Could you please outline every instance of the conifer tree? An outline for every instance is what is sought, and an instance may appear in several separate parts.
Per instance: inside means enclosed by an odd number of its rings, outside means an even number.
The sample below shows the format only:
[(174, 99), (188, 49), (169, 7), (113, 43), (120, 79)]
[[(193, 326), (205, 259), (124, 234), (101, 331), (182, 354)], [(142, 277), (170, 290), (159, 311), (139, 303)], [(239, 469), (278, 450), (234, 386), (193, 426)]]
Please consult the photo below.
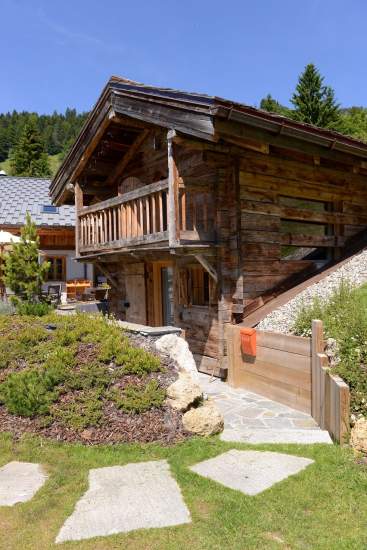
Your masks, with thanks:
[(304, 72), (300, 75), (296, 90), (291, 100), (295, 108), (293, 112), (293, 117), (297, 120), (326, 128), (337, 128), (339, 121), (339, 106), (336, 102), (335, 97), (334, 90), (329, 86), (324, 85), (324, 79), (314, 64), (308, 64), (305, 68)]
[(276, 113), (280, 113), (282, 108), (278, 101), (274, 99), (271, 95), (272, 94), (268, 94), (266, 97), (261, 100), (260, 105), (260, 109), (270, 112)]
[(25, 125), (19, 140), (11, 153), (10, 160), (11, 171), (12, 175), (36, 177), (47, 177), (51, 175), (50, 165), (49, 167), (48, 157), (40, 134), (37, 128), (34, 118), (31, 118)]
[(50, 266), (49, 262), (39, 263), (39, 240), (35, 223), (31, 221), (31, 215), (27, 212), (25, 224), (21, 231), (21, 239), (19, 243), (14, 243), (10, 252), (5, 255), (4, 264), (4, 274), (3, 278), (4, 284), (12, 290), (19, 299), (34, 302), (40, 298), (42, 285), (45, 281)]

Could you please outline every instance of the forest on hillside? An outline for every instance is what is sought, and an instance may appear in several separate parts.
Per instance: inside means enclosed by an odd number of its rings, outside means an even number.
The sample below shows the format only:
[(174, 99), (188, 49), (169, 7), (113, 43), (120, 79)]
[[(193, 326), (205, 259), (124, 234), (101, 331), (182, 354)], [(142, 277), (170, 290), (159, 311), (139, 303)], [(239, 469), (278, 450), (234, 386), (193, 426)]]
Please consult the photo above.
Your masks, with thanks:
[(5, 161), (9, 156), (11, 151), (19, 142), (25, 127), (32, 121), (35, 125), (37, 129), (41, 139), (46, 153), (51, 156), (59, 154), (62, 158), (69, 149), (79, 132), (86, 118), (88, 113), (77, 113), (76, 109), (67, 108), (64, 114), (55, 112), (49, 115), (38, 115), (40, 114), (25, 111), (21, 112), (16, 111), (0, 114), (0, 162)]

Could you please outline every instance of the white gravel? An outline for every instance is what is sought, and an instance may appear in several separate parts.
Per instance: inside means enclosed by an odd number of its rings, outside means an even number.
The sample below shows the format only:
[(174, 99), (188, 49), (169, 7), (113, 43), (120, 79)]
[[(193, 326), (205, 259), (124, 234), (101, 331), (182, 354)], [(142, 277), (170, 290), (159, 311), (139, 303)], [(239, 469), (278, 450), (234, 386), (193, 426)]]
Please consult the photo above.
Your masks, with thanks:
[(276, 309), (267, 316), (258, 324), (256, 328), (269, 331), (285, 333), (292, 333), (292, 327), (296, 319), (299, 309), (304, 305), (311, 304), (314, 297), (317, 297), (323, 300), (327, 299), (340, 285), (342, 281), (347, 282), (354, 287), (359, 286), (367, 282), (367, 249), (358, 254), (324, 279), (308, 287), (287, 303)]

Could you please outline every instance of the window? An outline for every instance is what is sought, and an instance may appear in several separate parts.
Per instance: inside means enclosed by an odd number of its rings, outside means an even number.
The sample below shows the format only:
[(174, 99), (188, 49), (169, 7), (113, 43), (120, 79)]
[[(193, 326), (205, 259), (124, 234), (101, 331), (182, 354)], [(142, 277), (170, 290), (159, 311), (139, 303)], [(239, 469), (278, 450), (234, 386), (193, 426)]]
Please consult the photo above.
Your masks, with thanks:
[(201, 306), (209, 304), (209, 275), (207, 271), (200, 267), (194, 267), (189, 270), (189, 293), (191, 300), (192, 305), (199, 305)]
[(66, 258), (62, 256), (50, 256), (45, 258), (50, 264), (50, 268), (48, 272), (47, 279), (49, 281), (66, 281)]
[[(324, 215), (331, 210), (332, 204), (327, 202), (282, 196), (278, 198), (280, 205), (283, 206), (283, 217), (280, 224), (280, 233), (291, 236), (290, 242), (295, 241), (295, 244), (283, 244), (281, 247), (281, 258), (287, 260), (300, 260), (304, 259), (317, 260), (327, 260), (330, 254), (330, 250), (323, 238), (333, 235), (333, 226), (326, 222), (327, 217)], [(310, 211), (309, 215), (304, 211)]]
[(47, 213), (54, 214), (58, 213), (58, 207), (57, 207), (53, 205), (43, 205), (42, 208), (42, 213)]

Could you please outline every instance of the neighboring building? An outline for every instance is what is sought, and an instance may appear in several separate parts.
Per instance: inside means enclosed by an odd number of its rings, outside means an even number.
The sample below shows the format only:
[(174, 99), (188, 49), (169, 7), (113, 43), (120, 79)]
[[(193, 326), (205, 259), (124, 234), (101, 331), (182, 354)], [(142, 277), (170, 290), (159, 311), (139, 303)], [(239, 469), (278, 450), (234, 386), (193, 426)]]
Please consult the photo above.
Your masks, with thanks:
[(347, 254), (367, 229), (367, 144), (331, 131), (318, 128), (223, 99), (173, 90), (156, 88), (113, 77), (108, 83), (70, 152), (52, 182), (50, 192), (55, 204), (76, 204), (78, 215), (76, 245), (79, 261), (96, 263), (111, 283), (110, 305), (121, 319), (151, 325), (174, 324), (182, 328), (201, 370), (224, 374), (227, 360), (225, 329), (226, 323), (259, 322), (263, 305), (283, 291)]
[(21, 228), (24, 224), (27, 211), (31, 214), (32, 221), (36, 223), (40, 240), (40, 248), (42, 252), (41, 261), (47, 260), (51, 263), (46, 289), (49, 283), (61, 282), (65, 288), (67, 280), (80, 279), (93, 279), (93, 265), (81, 264), (75, 261), (75, 206), (53, 206), (49, 191), (50, 180), (39, 178), (0, 176), (0, 181), (0, 229), (19, 236)]

